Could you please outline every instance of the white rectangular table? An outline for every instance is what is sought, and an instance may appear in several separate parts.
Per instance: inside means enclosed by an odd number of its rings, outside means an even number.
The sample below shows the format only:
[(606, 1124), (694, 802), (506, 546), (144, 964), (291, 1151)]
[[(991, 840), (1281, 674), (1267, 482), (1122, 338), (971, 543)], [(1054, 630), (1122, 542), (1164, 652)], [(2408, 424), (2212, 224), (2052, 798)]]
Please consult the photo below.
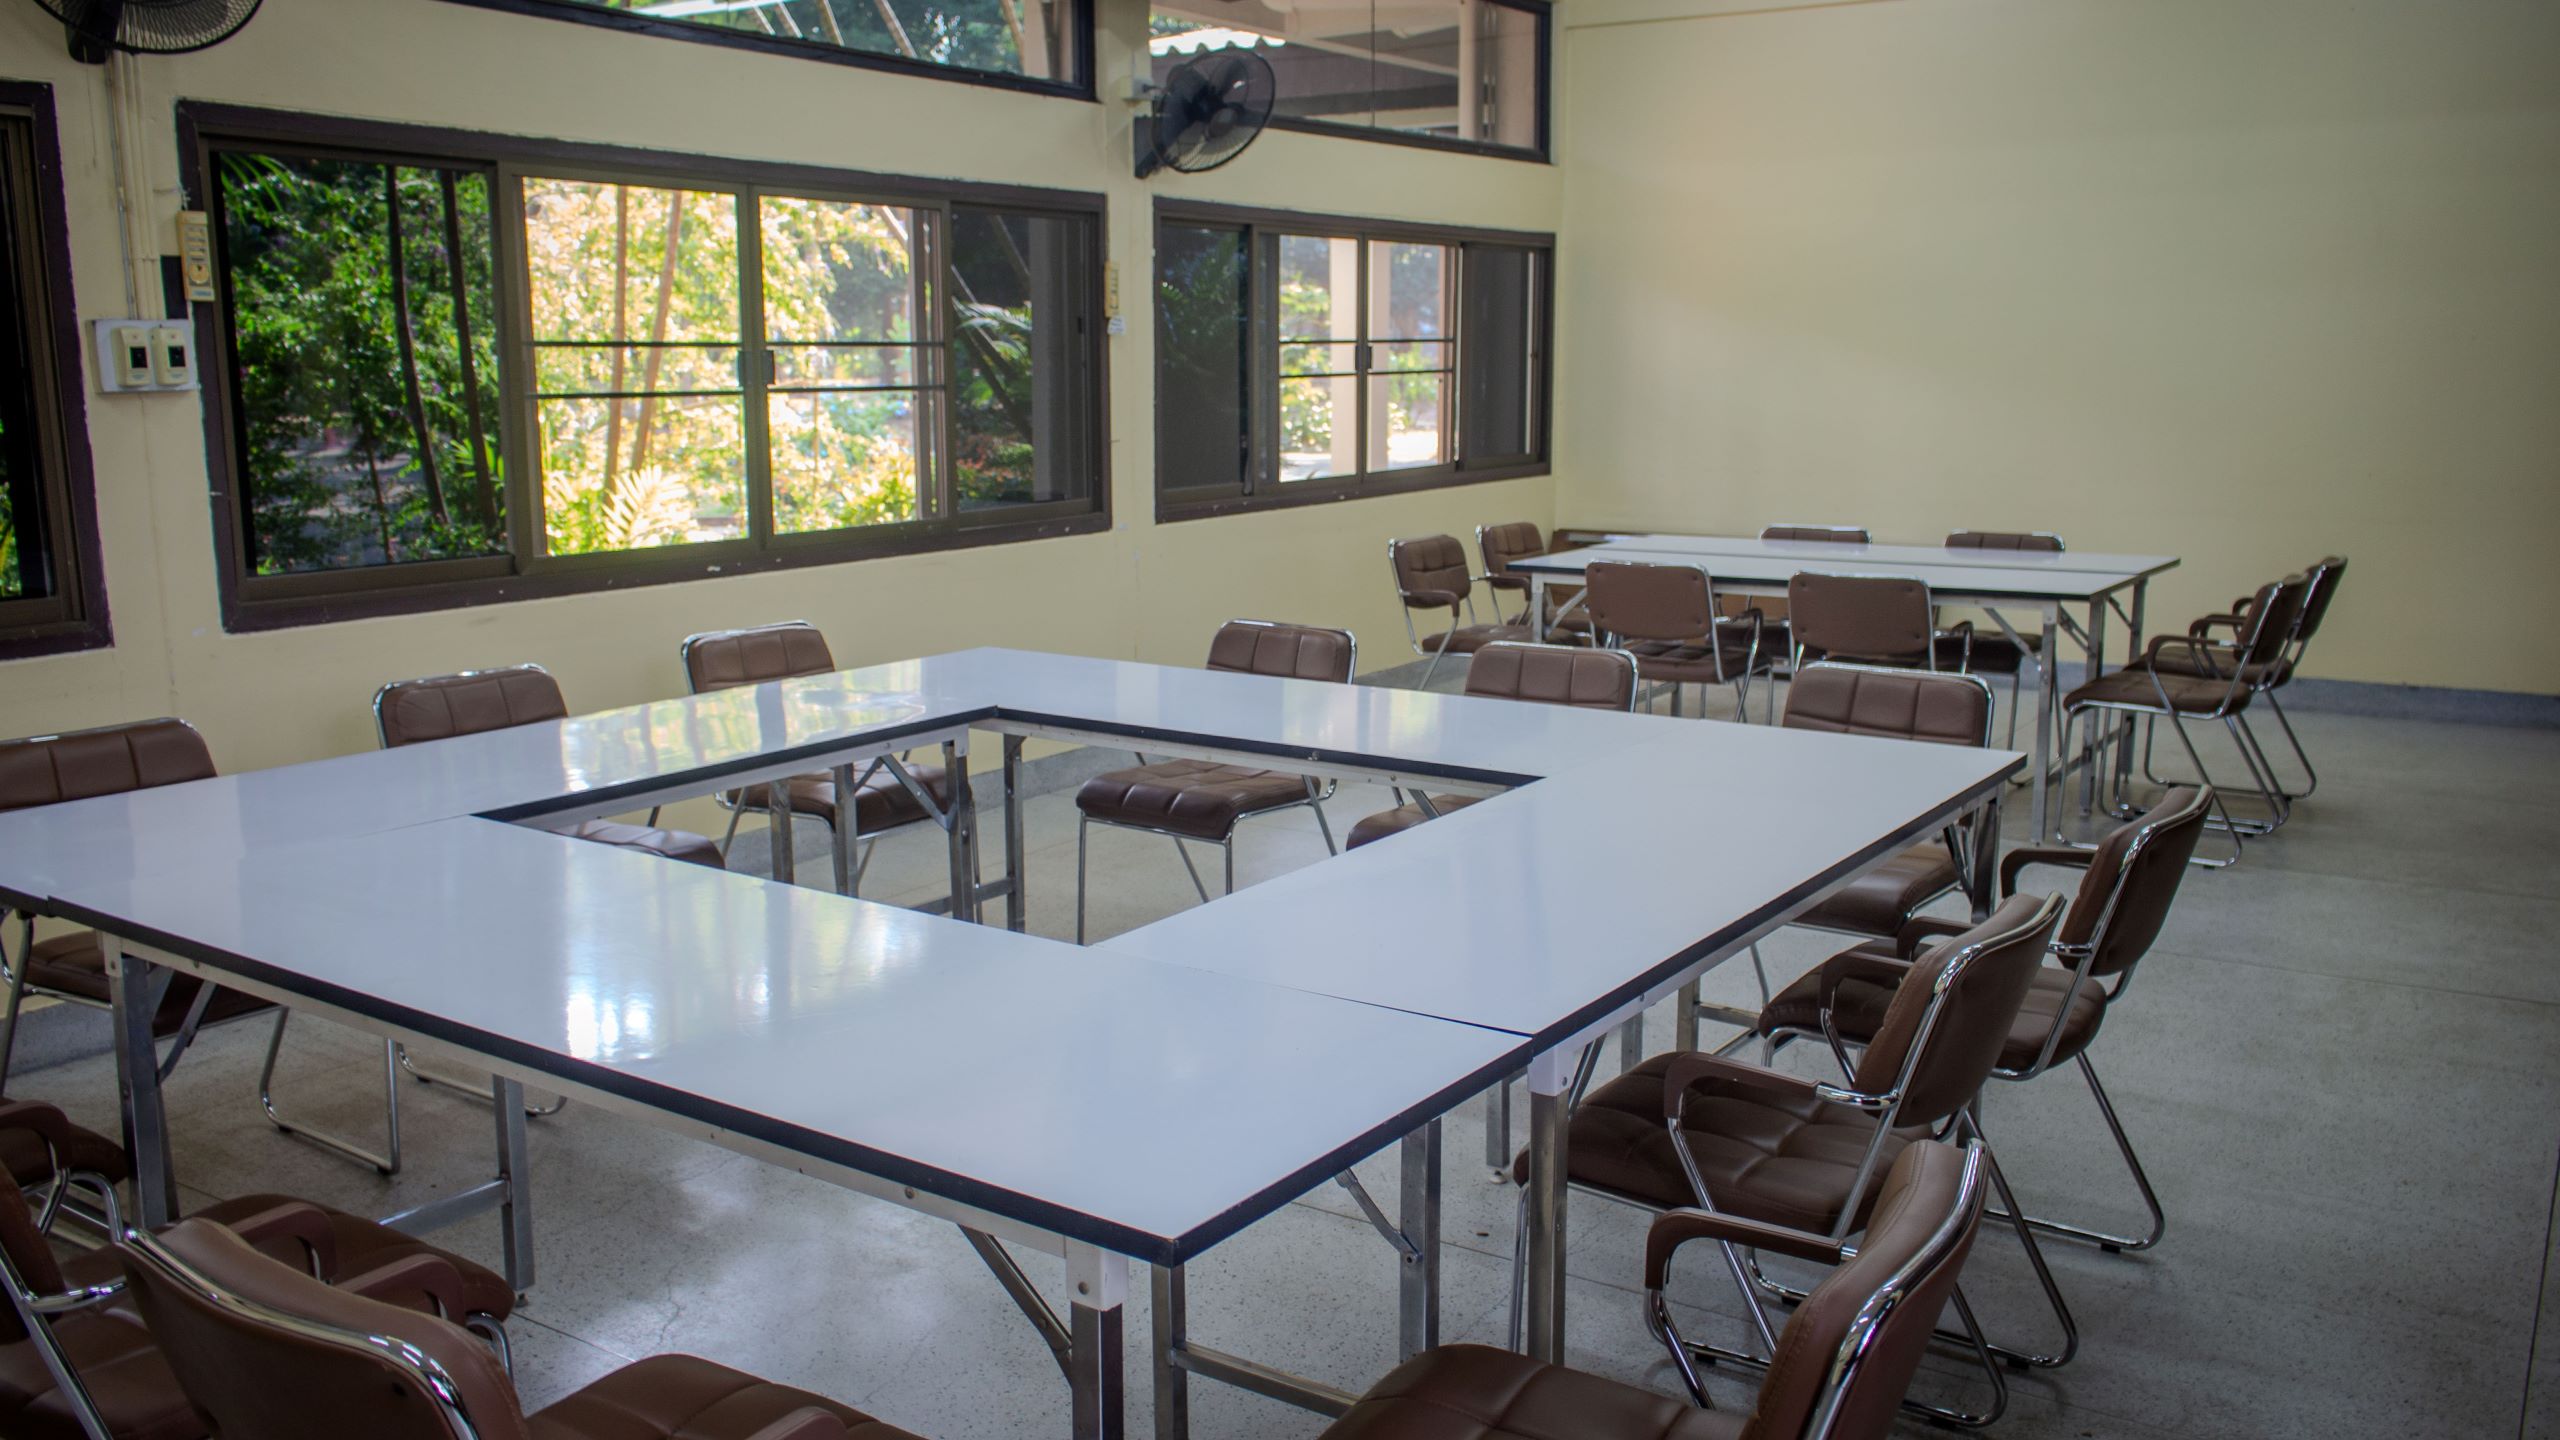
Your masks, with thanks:
[[(1926, 582), (1936, 600), (1984, 610), (2035, 667), (2037, 677), (2030, 813), (2036, 839), (2050, 837), (2055, 821), (2051, 783), (2060, 695), (2054, 659), (2057, 627), (2068, 627), (2089, 658), (2091, 676), (2105, 669), (2110, 610), (2125, 624), (2128, 659), (2140, 654), (2149, 579), (2179, 564), (2173, 556), (1987, 550), (1673, 535), (1624, 536), (1587, 549), (1511, 562), (1509, 568), (1532, 577), (1532, 622), (1543, 627), (1549, 585), (1576, 583), (1592, 561), (1695, 565), (1707, 570), (1720, 593), (1784, 597), (1791, 576), (1801, 571), (1904, 576)], [(2035, 617), (2031, 639), (2010, 617), (2019, 610)], [(2075, 621), (2069, 607), (2079, 607), (2086, 621)]]
[[(1009, 651), (980, 650), (729, 691), (392, 751), (0, 816), (0, 894), (110, 936), (121, 1081), (145, 1216), (175, 1205), (149, 1027), (158, 986), (181, 969), (390, 1036), (472, 1057), (501, 1076), (500, 1175), (411, 1223), (500, 1208), (513, 1270), (532, 1275), (520, 1087), (528, 1080), (959, 1222), (1049, 1340), (1070, 1380), (1074, 1434), (1119, 1435), (1120, 1308), (1129, 1258), (1159, 1266), (1158, 1412), (1178, 1435), (1186, 1370), (1321, 1404), (1270, 1372), (1186, 1344), (1180, 1325), (1179, 1265), (1392, 1140), (1404, 1145), (1405, 1348), (1435, 1338), (1437, 1116), (1507, 1073), (1530, 1072), (1539, 1235), (1533, 1236), (1532, 1347), (1562, 1353), (1562, 1073), (1580, 1046), (1918, 834), (1994, 798), (2020, 756)], [(944, 743), (963, 759), (972, 729), (1005, 736), (1007, 782), (1025, 736), (1083, 739), (1499, 797), (1092, 950), (559, 838), (536, 829), (783, 774), (848, 766), (910, 744)], [(1048, 1315), (996, 1240), (1061, 1254), (1078, 1291), (1069, 1319)], [(955, 914), (973, 909), (975, 815), (963, 766), (950, 824)], [(1014, 927), (1023, 916), (1017, 795), (1007, 786), (1007, 892)], [(1599, 923), (1588, 909), (1610, 875), (1646, 887)], [(1715, 826), (1710, 799), (1735, 814), (1787, 806), (1789, 825)], [(1451, 911), (1478, 917), (1449, 948)]]

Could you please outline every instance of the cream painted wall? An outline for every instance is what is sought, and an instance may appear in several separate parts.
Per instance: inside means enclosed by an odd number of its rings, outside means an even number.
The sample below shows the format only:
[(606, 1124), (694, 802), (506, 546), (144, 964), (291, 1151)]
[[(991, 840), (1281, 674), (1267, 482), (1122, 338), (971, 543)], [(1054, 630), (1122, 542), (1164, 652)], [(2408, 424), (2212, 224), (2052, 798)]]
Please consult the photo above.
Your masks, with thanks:
[(2560, 96), (2560, 6), (2544, 0), (1576, 0), (1566, 7), (1559, 514), (1563, 521), (1734, 533), (1776, 520), (1867, 523), (1888, 539), (1928, 539), (1960, 527), (2056, 529), (2082, 549), (2180, 552), (2186, 565), (2154, 594), (2171, 624), (2334, 548), (2356, 562), (2311, 668), (2326, 676), (2551, 693), (2560, 685)]
[[(1409, 657), (1383, 565), (1386, 539), (1512, 518), (1552, 519), (1553, 482), (1540, 478), (1173, 525), (1153, 524), (1151, 203), (1158, 194), (1387, 217), (1545, 230), (1557, 227), (1561, 182), (1548, 166), (1274, 132), (1217, 175), (1132, 180), (1126, 104), (1072, 102), (613, 32), (428, 0), (271, 0), (242, 35), (204, 54), (146, 62), (154, 213), (177, 210), (173, 105), (182, 98), (898, 173), (1039, 184), (1105, 193), (1129, 333), (1110, 342), (1113, 530), (1106, 534), (248, 635), (220, 629), (199, 408), (193, 397), (87, 397), (115, 648), (0, 665), (0, 734), (23, 734), (172, 712), (198, 723), (225, 769), (256, 768), (371, 746), (370, 691), (383, 680), (531, 659), (553, 668), (576, 708), (589, 709), (682, 693), (676, 641), (689, 631), (799, 617), (818, 622), (845, 664), (989, 643), (1196, 664), (1218, 619), (1241, 614), (1353, 627), (1372, 669)], [(123, 312), (104, 84), (62, 55), (61, 32), (35, 6), (0, 6), (0, 76), (51, 82), (61, 117), (79, 308), (85, 319)], [(1146, 0), (1099, 0), (1101, 92), (1123, 96), (1144, 39)]]

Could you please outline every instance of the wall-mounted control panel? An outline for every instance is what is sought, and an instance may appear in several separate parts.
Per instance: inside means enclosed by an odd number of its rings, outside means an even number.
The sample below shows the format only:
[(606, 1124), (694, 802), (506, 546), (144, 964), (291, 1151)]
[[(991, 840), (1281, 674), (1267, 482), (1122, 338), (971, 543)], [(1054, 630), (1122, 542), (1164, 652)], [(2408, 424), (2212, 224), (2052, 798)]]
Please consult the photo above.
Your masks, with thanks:
[(92, 322), (100, 388), (109, 393), (190, 391), (200, 388), (194, 324), (190, 319), (123, 319)]

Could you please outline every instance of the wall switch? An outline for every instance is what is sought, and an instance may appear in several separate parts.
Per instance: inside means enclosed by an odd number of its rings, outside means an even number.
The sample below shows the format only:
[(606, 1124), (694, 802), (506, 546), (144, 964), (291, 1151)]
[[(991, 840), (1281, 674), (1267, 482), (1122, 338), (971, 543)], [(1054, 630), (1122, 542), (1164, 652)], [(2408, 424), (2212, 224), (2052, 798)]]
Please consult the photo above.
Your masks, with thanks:
[(185, 391), (199, 388), (193, 320), (112, 319), (92, 322), (100, 388), (108, 393)]
[(148, 328), (138, 324), (119, 324), (110, 330), (110, 367), (119, 388), (130, 389), (146, 388), (154, 384)]
[(196, 382), (191, 327), (170, 323), (153, 326), (150, 332), (155, 384), (164, 389), (192, 388)]
[(177, 215), (179, 250), (186, 299), (196, 302), (209, 302), (217, 299), (211, 243), (209, 217), (205, 211), (189, 210)]

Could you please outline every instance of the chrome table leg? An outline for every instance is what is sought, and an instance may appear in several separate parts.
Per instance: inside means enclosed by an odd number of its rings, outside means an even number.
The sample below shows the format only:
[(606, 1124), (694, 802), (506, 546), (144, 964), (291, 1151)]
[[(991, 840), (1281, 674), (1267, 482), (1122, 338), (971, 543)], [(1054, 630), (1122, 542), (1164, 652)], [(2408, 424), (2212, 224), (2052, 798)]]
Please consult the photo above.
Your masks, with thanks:
[(1074, 1440), (1125, 1440), (1125, 1381), (1123, 1373), (1123, 1332), (1128, 1263), (1125, 1257), (1079, 1243), (1070, 1243), (1066, 1258), (1071, 1297), (1069, 1381), (1071, 1393), (1071, 1434)]
[(153, 1230), (178, 1219), (175, 1184), (152, 1023), (173, 974), (123, 950), (118, 938), (101, 932), (98, 937), (109, 982), (114, 1026), (114, 1041), (125, 1148), (133, 1163), (133, 1188), (142, 1227)]
[(1438, 1344), (1440, 1312), (1440, 1237), (1442, 1161), (1442, 1122), (1437, 1117), (1401, 1141), (1401, 1230), (1412, 1248), (1403, 1255), (1400, 1270), (1400, 1358), (1408, 1359)]
[(499, 1211), (501, 1228), (503, 1272), (511, 1289), (521, 1295), (535, 1283), (532, 1200), (527, 1149), (527, 1124), (521, 1082), (498, 1077), (494, 1086), (500, 1189)]
[(1025, 827), (1020, 780), (1023, 736), (1007, 734), (1003, 739), (1002, 762), (1005, 811), (1005, 831), (1004, 835), (1008, 929), (1022, 933), (1028, 927), (1025, 897)]
[(1568, 1096), (1574, 1071), (1569, 1055), (1551, 1050), (1534, 1058), (1527, 1073), (1530, 1096), (1530, 1163), (1527, 1200), (1529, 1209), (1526, 1290), (1526, 1354), (1551, 1364), (1562, 1364), (1565, 1348), (1565, 1246), (1567, 1149), (1569, 1130)]

